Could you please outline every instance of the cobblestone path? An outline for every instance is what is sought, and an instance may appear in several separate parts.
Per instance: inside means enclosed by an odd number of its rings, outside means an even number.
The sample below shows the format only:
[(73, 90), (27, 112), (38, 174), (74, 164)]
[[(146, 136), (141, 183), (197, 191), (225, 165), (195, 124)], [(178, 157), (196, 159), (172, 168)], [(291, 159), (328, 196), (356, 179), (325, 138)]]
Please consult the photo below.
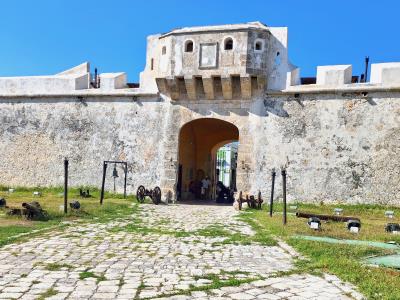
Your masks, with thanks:
[(341, 282), (337, 277), (327, 274), (321, 277), (304, 274), (278, 275), (293, 268), (293, 252), (288, 245), (272, 246), (264, 246), (254, 243), (246, 245), (236, 245), (232, 243), (224, 243), (225, 237), (198, 235), (196, 231), (207, 229), (211, 226), (220, 226), (233, 233), (237, 232), (248, 235), (254, 234), (246, 224), (236, 219), (233, 207), (221, 206), (173, 205), (167, 206), (141, 205), (139, 211), (127, 219), (120, 219), (104, 224), (73, 224), (61, 232), (46, 234), (26, 242), (8, 245), (0, 249), (0, 299), (180, 299), (363, 299), (352, 286)]

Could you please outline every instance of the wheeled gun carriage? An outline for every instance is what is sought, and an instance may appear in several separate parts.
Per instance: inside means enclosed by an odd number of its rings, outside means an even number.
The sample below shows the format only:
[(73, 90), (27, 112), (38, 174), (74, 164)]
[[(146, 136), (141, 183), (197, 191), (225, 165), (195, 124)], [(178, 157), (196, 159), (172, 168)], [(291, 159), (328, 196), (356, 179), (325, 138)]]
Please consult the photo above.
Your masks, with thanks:
[(263, 202), (263, 200), (261, 197), (261, 192), (259, 192), (257, 197), (256, 199), (254, 195), (246, 195), (246, 198), (243, 198), (242, 191), (240, 191), (238, 201), (237, 199), (239, 206), (239, 210), (243, 209), (242, 208), (243, 203), (247, 203), (248, 205), (248, 207), (256, 209), (261, 209), (261, 206)]
[(146, 197), (150, 197), (151, 198), (153, 203), (157, 205), (161, 202), (161, 189), (157, 186), (153, 189), (148, 190), (142, 185), (140, 185), (137, 190), (136, 196), (138, 201), (141, 203), (143, 203)]
[(13, 215), (24, 216), (29, 220), (48, 220), (49, 218), (47, 211), (43, 210), (39, 203), (37, 201), (33, 201), (29, 203), (24, 202), (23, 204), (22, 202), (22, 209), (20, 208), (10, 208), (7, 213), (9, 215)]

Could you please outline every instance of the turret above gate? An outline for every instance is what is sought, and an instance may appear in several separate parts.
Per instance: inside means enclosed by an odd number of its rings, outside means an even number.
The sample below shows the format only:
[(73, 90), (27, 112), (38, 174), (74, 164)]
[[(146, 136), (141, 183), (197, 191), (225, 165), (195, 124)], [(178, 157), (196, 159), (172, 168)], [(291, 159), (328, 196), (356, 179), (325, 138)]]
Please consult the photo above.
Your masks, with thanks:
[(276, 28), (269, 27), (259, 22), (253, 22), (244, 24), (185, 28), (173, 30), (168, 33), (148, 36), (146, 68), (141, 74), (141, 86), (153, 91), (157, 91), (170, 97), (174, 100), (223, 99), (248, 99), (261, 95), (266, 88), (279, 90), (286, 88), (287, 73), (293, 69), (287, 58), (287, 28)]

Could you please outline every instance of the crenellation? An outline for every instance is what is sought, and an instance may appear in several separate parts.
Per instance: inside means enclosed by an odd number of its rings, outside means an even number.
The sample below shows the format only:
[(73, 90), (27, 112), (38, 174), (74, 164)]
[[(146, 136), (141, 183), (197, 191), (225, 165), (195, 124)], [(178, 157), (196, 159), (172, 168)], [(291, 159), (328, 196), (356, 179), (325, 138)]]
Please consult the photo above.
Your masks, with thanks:
[(317, 66), (317, 76), (316, 83), (317, 85), (334, 86), (340, 86), (346, 84), (350, 84), (352, 80), (352, 65), (337, 65), (335, 66)]
[(381, 84), (386, 85), (392, 84), (396, 84), (400, 85), (400, 63), (382, 63), (378, 64), (372, 64), (371, 67), (371, 83)]

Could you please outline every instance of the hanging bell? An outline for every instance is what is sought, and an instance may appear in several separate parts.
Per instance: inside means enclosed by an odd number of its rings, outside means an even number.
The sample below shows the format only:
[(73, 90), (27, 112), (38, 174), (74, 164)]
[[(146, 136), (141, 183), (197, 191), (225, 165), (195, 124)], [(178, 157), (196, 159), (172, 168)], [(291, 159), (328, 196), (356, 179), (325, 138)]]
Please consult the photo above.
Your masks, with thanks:
[(112, 172), (112, 177), (117, 178), (119, 177), (118, 172), (116, 166), (117, 165), (114, 165), (113, 174)]

